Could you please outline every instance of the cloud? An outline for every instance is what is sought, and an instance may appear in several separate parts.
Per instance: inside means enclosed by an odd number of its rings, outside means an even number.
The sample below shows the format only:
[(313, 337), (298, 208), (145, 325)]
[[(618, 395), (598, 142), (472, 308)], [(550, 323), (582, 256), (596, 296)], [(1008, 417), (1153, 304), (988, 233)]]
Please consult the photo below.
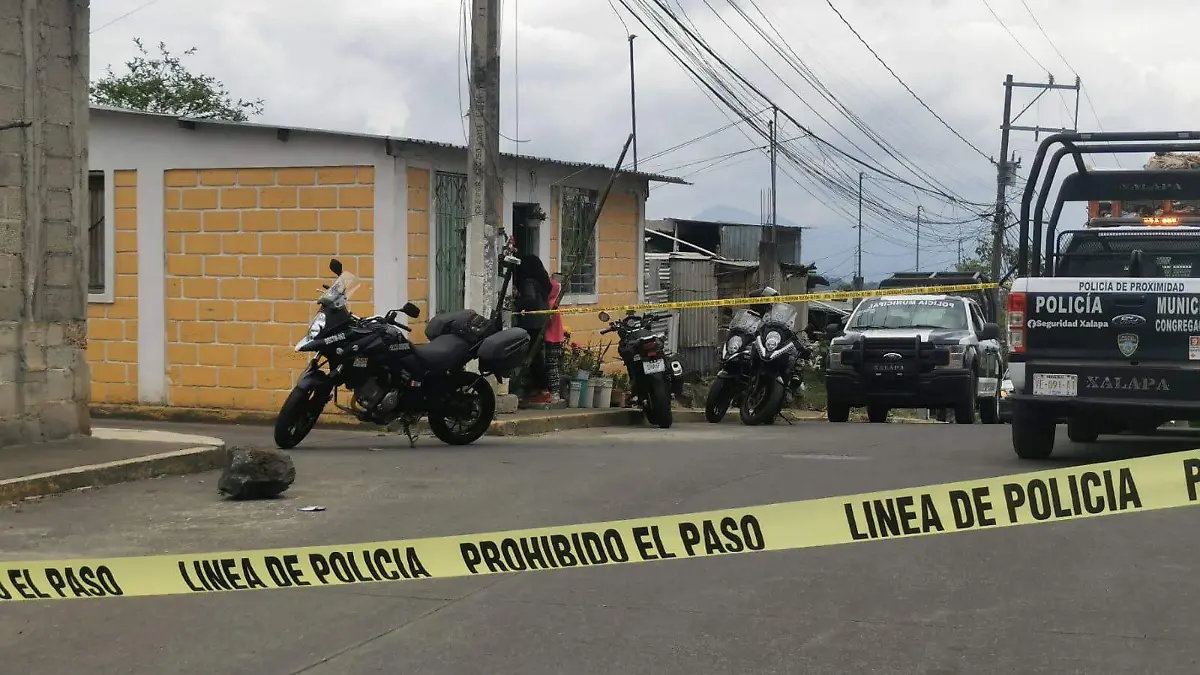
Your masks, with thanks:
[[(264, 119), (285, 124), (396, 134), (462, 143), (465, 73), (459, 1), (207, 0), (203, 3), (160, 0), (92, 35), (92, 75), (133, 55), (132, 37), (165, 42), (174, 51), (198, 47), (190, 66), (221, 79), (236, 96), (266, 99)], [(836, 0), (835, 5), (891, 67), (942, 117), (988, 156), (998, 153), (1004, 74), (1011, 73), (1020, 81), (1043, 81), (1048, 70), (1068, 84), (1077, 68), (1089, 97), (1080, 104), (1079, 125), (1087, 131), (1098, 128), (1092, 105), (1105, 129), (1190, 128), (1200, 107), (1200, 57), (1184, 33), (1164, 30), (1165, 25), (1191, 26), (1200, 20), (1200, 6), (1186, 0), (1149, 0), (1139, 4), (1106, 0), (1024, 0), (1042, 25), (1040, 30), (1019, 0), (907, 0)], [(787, 45), (833, 95), (911, 163), (972, 202), (991, 203), (995, 190), (995, 168), (934, 119), (887, 73), (825, 4), (775, 0), (662, 0), (683, 9), (712, 47), (796, 120), (838, 147), (918, 182), (828, 103), (733, 11), (733, 3), (754, 14), (759, 6)], [(526, 154), (612, 163), (630, 127), (627, 31), (607, 0), (502, 0), (502, 131)], [(640, 168), (686, 174), (705, 168), (707, 160), (765, 144), (745, 123), (655, 159), (653, 154), (726, 125), (730, 121), (642, 25), (623, 15), (635, 39)], [(805, 234), (805, 256), (835, 275), (852, 272), (857, 204), (853, 196), (824, 197), (796, 168), (782, 164), (778, 198), (780, 217), (814, 228)], [(765, 152), (735, 154), (690, 178), (695, 186), (665, 186), (652, 191), (648, 215), (689, 217), (720, 207), (758, 214), (770, 173)], [(915, 225), (890, 222), (867, 211), (864, 268), (870, 277), (914, 265)], [(953, 264), (960, 236), (969, 254), (987, 226), (926, 225), (922, 230), (922, 268)], [(924, 194), (867, 178), (868, 192), (914, 216), (918, 202), (929, 219), (970, 217)], [(1020, 118), (1023, 124), (1070, 126), (1074, 113), (1073, 93), (1045, 95)], [(95, 0), (91, 18), (95, 28), (143, 4), (145, 0)], [(1028, 163), (1036, 146), (1032, 134), (1014, 131), (1012, 149)], [(1022, 109), (1037, 92), (1017, 90), (1013, 107)], [(1017, 40), (989, 13), (990, 4)], [(1112, 165), (1112, 157), (1096, 157), (1097, 164)], [(844, 169), (851, 185), (858, 169)], [(789, 121), (781, 133), (799, 132)]]

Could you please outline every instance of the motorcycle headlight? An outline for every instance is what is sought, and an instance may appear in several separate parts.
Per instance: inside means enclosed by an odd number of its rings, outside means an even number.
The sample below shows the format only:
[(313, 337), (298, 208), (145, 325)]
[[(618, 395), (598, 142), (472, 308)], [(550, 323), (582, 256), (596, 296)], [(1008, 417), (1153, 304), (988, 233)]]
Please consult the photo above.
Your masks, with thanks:
[(764, 346), (769, 350), (773, 350), (779, 347), (782, 337), (778, 331), (769, 331), (765, 337), (764, 342)]
[(326, 317), (324, 313), (320, 312), (315, 316), (308, 329), (308, 338), (313, 339), (326, 327)]
[(743, 338), (739, 335), (733, 335), (727, 340), (726, 347), (727, 353), (735, 353), (739, 352), (743, 344)]

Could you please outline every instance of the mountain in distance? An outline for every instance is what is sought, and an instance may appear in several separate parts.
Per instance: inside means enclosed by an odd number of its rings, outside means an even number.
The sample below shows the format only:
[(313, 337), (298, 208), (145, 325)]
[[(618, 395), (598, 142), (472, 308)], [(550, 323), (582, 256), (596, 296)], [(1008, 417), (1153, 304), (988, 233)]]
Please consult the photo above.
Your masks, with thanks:
[[(725, 205), (717, 205), (705, 209), (692, 218), (696, 220), (700, 220), (733, 223), (758, 224), (763, 220), (761, 216), (742, 209)], [(799, 227), (797, 223), (780, 217), (778, 225), (785, 227)]]

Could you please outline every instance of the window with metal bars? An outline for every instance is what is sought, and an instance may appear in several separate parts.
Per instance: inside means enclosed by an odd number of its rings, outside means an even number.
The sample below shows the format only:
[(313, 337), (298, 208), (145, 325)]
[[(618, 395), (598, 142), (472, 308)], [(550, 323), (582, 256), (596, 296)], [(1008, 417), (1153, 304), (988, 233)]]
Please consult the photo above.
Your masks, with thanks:
[(91, 171), (88, 176), (89, 210), (88, 235), (88, 293), (97, 294), (105, 293), (106, 288), (105, 254), (106, 250), (106, 214), (105, 175), (103, 171)]
[(597, 255), (598, 228), (589, 232), (595, 207), (598, 201), (598, 190), (564, 187), (562, 191), (560, 218), (560, 271), (572, 274), (565, 290), (565, 295), (587, 296), (596, 295), (598, 286), (597, 279), (598, 262)]

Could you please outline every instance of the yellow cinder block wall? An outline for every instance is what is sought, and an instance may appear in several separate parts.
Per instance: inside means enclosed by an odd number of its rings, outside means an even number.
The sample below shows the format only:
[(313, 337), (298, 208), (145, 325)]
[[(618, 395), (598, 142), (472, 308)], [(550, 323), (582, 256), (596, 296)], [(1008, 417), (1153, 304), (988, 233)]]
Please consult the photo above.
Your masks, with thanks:
[[(594, 348), (602, 343), (613, 343), (605, 357), (605, 371), (621, 368), (615, 345), (615, 335), (599, 336), (599, 330), (607, 326), (597, 319), (598, 310), (603, 307), (637, 303), (639, 267), (637, 257), (639, 230), (637, 199), (633, 194), (610, 192), (597, 223), (599, 260), (597, 286), (599, 303), (592, 305), (597, 311), (563, 316), (564, 323), (572, 332), (571, 341), (586, 346), (590, 343)], [(559, 271), (559, 203), (556, 195), (551, 211), (551, 219), (554, 224), (551, 231), (551, 271)]]
[(328, 262), (334, 256), (364, 281), (350, 301), (356, 314), (373, 313), (374, 241), (374, 169), (368, 165), (329, 167), (175, 170), (165, 171), (166, 287), (168, 389), (170, 405), (258, 410), (278, 410), (309, 358), (293, 350), (315, 312), (322, 283), (332, 283)]
[(114, 303), (91, 303), (88, 307), (88, 343), (86, 355), (92, 372), (91, 401), (99, 403), (132, 403), (138, 400), (138, 381), (137, 334), (138, 330), (137, 175), (136, 170), (119, 170), (114, 172), (114, 194), (109, 197), (114, 207)]
[(408, 290), (406, 301), (411, 301), (420, 308), (421, 314), (417, 320), (410, 320), (409, 325), (414, 329), (408, 336), (415, 342), (425, 342), (424, 327), (431, 310), (429, 302), (430, 254), (430, 230), (431, 216), (429, 212), (431, 181), (430, 170), (410, 167), (406, 170), (407, 188), (408, 273), (407, 286)]

